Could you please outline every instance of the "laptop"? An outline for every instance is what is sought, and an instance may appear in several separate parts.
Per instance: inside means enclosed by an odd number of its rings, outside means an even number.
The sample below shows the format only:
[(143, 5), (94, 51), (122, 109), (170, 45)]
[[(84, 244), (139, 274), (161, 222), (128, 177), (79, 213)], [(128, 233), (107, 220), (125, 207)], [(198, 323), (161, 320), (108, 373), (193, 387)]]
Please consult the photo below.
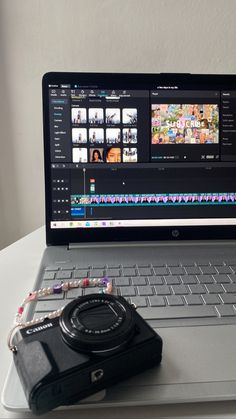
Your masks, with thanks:
[[(110, 388), (75, 406), (123, 406), (236, 399), (236, 369), (235, 356), (236, 334), (236, 119), (236, 75), (69, 73), (46, 73), (43, 78), (43, 108), (46, 206), (46, 231), (47, 245), (33, 289), (55, 284), (62, 280), (108, 277), (113, 284), (113, 291), (136, 305), (138, 311), (163, 338), (163, 359), (161, 365)], [(27, 404), (14, 367), (11, 365), (2, 396), (3, 405), (10, 410), (27, 410)], [(55, 310), (79, 295), (97, 291), (89, 288), (66, 291), (59, 299), (40, 300), (28, 313), (29, 318)]]

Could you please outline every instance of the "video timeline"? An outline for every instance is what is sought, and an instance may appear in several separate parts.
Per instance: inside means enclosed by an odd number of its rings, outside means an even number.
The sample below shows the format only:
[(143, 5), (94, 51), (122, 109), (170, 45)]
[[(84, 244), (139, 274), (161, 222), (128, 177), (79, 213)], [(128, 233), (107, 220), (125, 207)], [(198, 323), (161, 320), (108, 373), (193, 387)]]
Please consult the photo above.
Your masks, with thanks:
[(129, 194), (89, 195), (71, 195), (71, 209), (72, 215), (76, 215), (77, 211), (77, 207), (98, 206), (150, 206), (173, 205), (209, 205), (236, 204), (236, 192), (226, 192), (222, 193), (189, 193), (155, 194), (137, 194), (133, 195)]

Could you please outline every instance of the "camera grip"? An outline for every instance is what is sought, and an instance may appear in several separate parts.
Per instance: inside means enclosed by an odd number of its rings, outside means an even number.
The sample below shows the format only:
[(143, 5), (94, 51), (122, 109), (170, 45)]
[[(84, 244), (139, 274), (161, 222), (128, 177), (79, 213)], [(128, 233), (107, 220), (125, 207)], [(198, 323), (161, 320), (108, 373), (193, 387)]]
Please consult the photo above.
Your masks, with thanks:
[(14, 355), (14, 360), (21, 382), (25, 392), (26, 397), (28, 401), (32, 398), (34, 391), (36, 391), (40, 385), (45, 379), (49, 375), (56, 372), (57, 368), (55, 364), (51, 358), (47, 347), (46, 351), (45, 344), (39, 341), (34, 341), (27, 343), (22, 339), (17, 345), (17, 351)]

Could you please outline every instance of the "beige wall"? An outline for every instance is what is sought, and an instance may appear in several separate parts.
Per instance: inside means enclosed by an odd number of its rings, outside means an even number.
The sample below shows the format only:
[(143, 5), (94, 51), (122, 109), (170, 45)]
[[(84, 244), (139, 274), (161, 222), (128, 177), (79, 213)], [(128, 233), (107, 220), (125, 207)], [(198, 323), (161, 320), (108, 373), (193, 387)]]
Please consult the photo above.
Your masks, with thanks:
[(43, 160), (41, 108), (41, 76), (48, 71), (103, 71), (146, 72), (171, 72), (232, 73), (236, 72), (235, 42), (236, 38), (236, 0), (0, 0), (0, 123), (1, 129), (0, 146), (0, 248), (5, 246), (37, 228), (44, 223)]

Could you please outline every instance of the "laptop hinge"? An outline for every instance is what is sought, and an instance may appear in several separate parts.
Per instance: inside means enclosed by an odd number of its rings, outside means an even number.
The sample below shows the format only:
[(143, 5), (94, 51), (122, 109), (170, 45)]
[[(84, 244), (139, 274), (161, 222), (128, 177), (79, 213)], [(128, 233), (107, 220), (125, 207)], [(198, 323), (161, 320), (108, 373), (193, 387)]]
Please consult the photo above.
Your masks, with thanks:
[[(74, 249), (99, 248), (109, 248), (140, 247), (171, 247), (176, 246), (180, 247), (183, 246), (183, 247), (187, 245), (188, 247), (193, 246), (209, 246), (209, 245), (218, 247), (219, 243), (218, 241), (204, 240), (206, 241), (185, 241), (187, 240), (179, 241), (170, 241), (134, 241), (112, 242), (98, 242), (76, 243), (69, 243), (68, 250)], [(220, 245), (235, 245), (235, 241), (229, 241), (225, 240), (220, 242)]]
[(128, 242), (96, 242), (76, 243), (69, 243), (68, 248), (68, 250), (75, 249), (79, 249), (84, 248), (82, 249), (91, 248), (103, 248), (120, 247), (124, 247), (137, 246), (135, 247), (143, 246), (144, 244), (144, 242), (132, 242), (128, 241)]
[[(68, 246), (68, 250), (75, 249), (83, 249), (90, 248), (88, 249), (95, 248), (110, 248), (139, 247), (144, 247), (157, 246), (161, 244), (162, 246), (165, 245), (165, 242), (157, 242), (150, 241), (146, 242), (142, 241), (123, 241), (121, 242), (97, 242), (77, 243), (70, 243)], [(166, 242), (166, 245), (171, 243), (170, 242)], [(173, 246), (173, 241), (172, 244)]]

